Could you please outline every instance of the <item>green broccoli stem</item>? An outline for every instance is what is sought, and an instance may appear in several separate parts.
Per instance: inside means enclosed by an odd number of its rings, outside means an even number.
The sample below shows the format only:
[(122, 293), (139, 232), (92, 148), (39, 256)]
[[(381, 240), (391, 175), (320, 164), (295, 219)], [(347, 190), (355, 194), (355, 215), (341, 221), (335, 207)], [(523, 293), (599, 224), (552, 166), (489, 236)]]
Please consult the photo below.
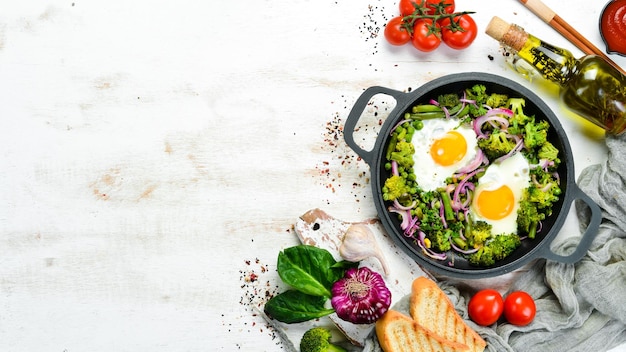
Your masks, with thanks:
[(386, 160), (390, 160), (392, 152), (394, 152), (397, 144), (398, 139), (396, 134), (393, 134), (390, 139), (390, 140), (386, 153)]
[[(416, 120), (424, 120), (440, 118), (445, 118), (446, 114), (440, 106), (429, 104), (425, 104), (423, 105), (417, 105), (412, 108), (411, 113), (406, 113), (405, 118)], [(461, 103), (451, 108), (447, 109), (449, 115), (453, 115), (458, 113), (463, 105)], [(467, 113), (468, 109), (465, 113)]]
[(466, 241), (465, 241), (459, 237), (452, 237), (452, 239), (455, 244), (456, 245), (462, 249), (467, 249), (468, 246)]
[(534, 239), (537, 232), (538, 225), (538, 221), (534, 221), (530, 224), (528, 234), (528, 238), (533, 239)]
[(449, 220), (454, 220), (455, 218), (454, 210), (452, 208), (450, 194), (444, 191), (441, 191), (440, 193), (442, 201), (444, 208), (444, 216), (446, 220), (451, 221)]

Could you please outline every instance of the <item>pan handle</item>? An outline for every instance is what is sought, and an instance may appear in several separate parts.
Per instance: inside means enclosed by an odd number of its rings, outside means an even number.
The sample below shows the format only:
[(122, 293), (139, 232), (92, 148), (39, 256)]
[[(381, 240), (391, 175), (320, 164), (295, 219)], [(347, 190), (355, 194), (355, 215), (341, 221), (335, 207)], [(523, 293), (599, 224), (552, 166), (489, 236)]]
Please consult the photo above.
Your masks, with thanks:
[[(589, 207), (591, 211), (591, 219), (574, 252), (566, 256), (560, 255), (553, 252), (550, 247), (551, 243), (546, 244), (543, 251), (539, 256), (550, 260), (568, 264), (572, 264), (578, 262), (586, 254), (598, 232), (602, 217), (602, 213), (600, 207), (586, 194), (576, 185), (572, 189), (573, 193), (572, 202), (568, 205), (571, 205), (575, 199), (579, 199), (585, 202)], [(558, 236), (554, 236), (553, 239)]]
[[(372, 97), (378, 94), (383, 94), (391, 96), (396, 100), (396, 104), (394, 108), (388, 116), (395, 116), (399, 110), (404, 108), (404, 106), (408, 99), (409, 94), (388, 88), (379, 86), (374, 86), (366, 89), (356, 101), (347, 118), (343, 131), (345, 140), (349, 147), (359, 155), (367, 164), (371, 166), (375, 156), (375, 150), (364, 150), (355, 142), (354, 137), (355, 128), (362, 114)], [(386, 130), (384, 127), (382, 130)]]

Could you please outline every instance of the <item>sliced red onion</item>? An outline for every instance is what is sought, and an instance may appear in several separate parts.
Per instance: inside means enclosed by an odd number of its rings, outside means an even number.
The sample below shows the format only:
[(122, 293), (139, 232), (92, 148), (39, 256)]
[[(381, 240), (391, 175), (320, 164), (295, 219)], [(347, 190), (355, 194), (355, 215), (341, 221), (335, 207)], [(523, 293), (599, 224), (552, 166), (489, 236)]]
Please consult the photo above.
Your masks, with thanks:
[(463, 111), (466, 105), (466, 102), (462, 99), (459, 100), (462, 102), (461, 108), (453, 115), (451, 116), (453, 117), (457, 117), (461, 112), (462, 111)]
[(394, 213), (401, 215), (402, 219), (401, 225), (401, 229), (405, 230), (408, 229), (410, 212), (403, 210), (397, 209), (393, 207), (388, 207), (388, 211)]
[(410, 219), (409, 224), (407, 228), (404, 232), (405, 237), (411, 237), (413, 236), (415, 232), (419, 230), (419, 226), (418, 223), (419, 219), (420, 218), (411, 216), (410, 212), (408, 212)]
[(473, 171), (484, 163), (488, 161), (485, 156), (484, 152), (479, 148), (477, 148), (477, 152), (475, 157), (467, 165), (462, 168), (461, 168), (455, 172), (455, 175), (460, 175), (472, 172)]
[(474, 186), (469, 180), (478, 173), (484, 171), (484, 168), (479, 168), (468, 174), (460, 181), (455, 190), (454, 194), (452, 198), (453, 202), (453, 207), (458, 207), (457, 211), (458, 210), (462, 209), (460, 198), (460, 193), (466, 190), (466, 186), (472, 189)]
[(555, 165), (554, 161), (547, 159), (540, 159), (538, 163), (530, 165), (530, 168), (533, 169), (537, 168), (541, 168), (546, 171), (547, 171), (547, 169)]
[(340, 319), (357, 324), (370, 324), (375, 322), (388, 310), (391, 303), (391, 293), (380, 274), (372, 271), (366, 267), (359, 268), (351, 268), (347, 270), (343, 278), (334, 283), (331, 290), (332, 295), (331, 304)]
[(393, 134), (394, 131), (400, 126), (404, 123), (406, 122), (410, 122), (411, 120), (408, 119), (404, 119), (400, 121), (391, 129), (390, 134), (390, 135)]
[[(505, 108), (494, 108), (489, 110), (487, 110), (489, 111), (485, 114), (490, 116), (493, 115), (503, 115), (509, 118), (513, 117), (514, 116), (514, 112), (512, 110)], [(507, 124), (508, 126), (508, 122), (507, 120)]]
[(429, 103), (432, 105), (439, 106), (441, 105), (435, 100), (433, 99), (430, 99)]
[(395, 208), (399, 209), (400, 210), (410, 210), (416, 205), (416, 201), (412, 201), (414, 202), (409, 206), (403, 206), (402, 204), (398, 203), (400, 202), (396, 199), (395, 198), (393, 203)]
[(420, 241), (418, 241), (418, 245), (422, 250), (425, 255), (433, 259), (438, 260), (445, 260), (448, 256), (444, 253), (437, 253), (433, 251), (428, 248)]
[(559, 184), (560, 186), (560, 175), (556, 172), (554, 172), (552, 176), (554, 177), (558, 185)]
[(398, 164), (397, 161), (393, 160), (391, 162), (391, 170), (393, 175), (398, 176), (399, 176)]
[(542, 192), (546, 192), (552, 187), (552, 183), (550, 182), (546, 184), (541, 190)]
[(480, 131), (483, 124), (489, 121), (495, 121), (499, 123), (500, 123), (501, 127), (500, 128), (504, 130), (508, 128), (509, 124), (509, 120), (505, 118), (496, 114), (493, 114), (489, 113), (490, 112), (497, 109), (493, 109), (488, 112), (488, 113), (484, 115), (475, 119), (474, 122), (474, 131), (478, 130)]
[(519, 139), (519, 140), (513, 149), (508, 153), (500, 157), (493, 162), (495, 163), (499, 163), (507, 159), (518, 152), (523, 148), (524, 142), (523, 144), (523, 139)]
[(461, 248), (455, 245), (453, 241), (451, 239), (450, 243), (453, 249), (458, 252), (465, 254), (471, 254), (476, 252), (479, 250), (476, 248), (471, 249), (467, 250), (464, 250)]
[(448, 227), (447, 224), (444, 213), (444, 209), (443, 200), (441, 200), (440, 210), (440, 214), (439, 215), (444, 229)]
[(451, 118), (451, 116), (448, 109), (444, 106), (441, 107), (441, 108), (445, 115), (446, 120)]

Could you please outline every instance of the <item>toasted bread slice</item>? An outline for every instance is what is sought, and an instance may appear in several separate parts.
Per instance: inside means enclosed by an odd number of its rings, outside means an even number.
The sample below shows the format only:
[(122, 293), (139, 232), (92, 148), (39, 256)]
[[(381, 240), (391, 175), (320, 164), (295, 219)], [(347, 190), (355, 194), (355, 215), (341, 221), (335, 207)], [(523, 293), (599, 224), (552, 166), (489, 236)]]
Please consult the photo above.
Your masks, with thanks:
[(441, 337), (436, 335), (422, 327), (409, 317), (395, 310), (389, 310), (376, 323), (376, 332), (379, 343), (384, 352), (412, 352), (416, 351), (423, 352), (468, 352), (469, 350), (467, 345), (445, 340)]
[(437, 285), (434, 281), (425, 277), (419, 277), (412, 283), (412, 293), (410, 299), (410, 313), (413, 319), (420, 325), (433, 333), (451, 341), (463, 344), (469, 347), (469, 352), (483, 352), (487, 344), (473, 329), (468, 326), (456, 311), (452, 303), (448, 297)]

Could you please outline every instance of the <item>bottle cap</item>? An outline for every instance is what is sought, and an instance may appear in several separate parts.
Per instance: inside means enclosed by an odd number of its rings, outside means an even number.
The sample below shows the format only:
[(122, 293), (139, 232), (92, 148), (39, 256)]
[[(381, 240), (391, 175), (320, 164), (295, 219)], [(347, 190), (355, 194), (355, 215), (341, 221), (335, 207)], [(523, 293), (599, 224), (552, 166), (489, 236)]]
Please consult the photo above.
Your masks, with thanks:
[(485, 31), (487, 34), (501, 43), (519, 51), (521, 49), (528, 38), (527, 33), (520, 27), (514, 24), (510, 24), (495, 15), (487, 26)]

